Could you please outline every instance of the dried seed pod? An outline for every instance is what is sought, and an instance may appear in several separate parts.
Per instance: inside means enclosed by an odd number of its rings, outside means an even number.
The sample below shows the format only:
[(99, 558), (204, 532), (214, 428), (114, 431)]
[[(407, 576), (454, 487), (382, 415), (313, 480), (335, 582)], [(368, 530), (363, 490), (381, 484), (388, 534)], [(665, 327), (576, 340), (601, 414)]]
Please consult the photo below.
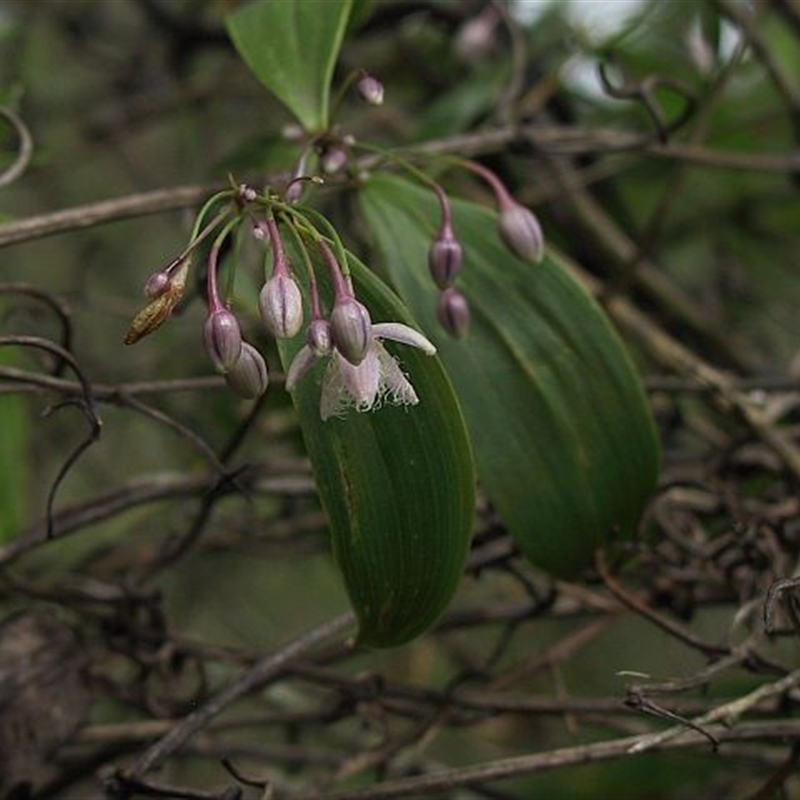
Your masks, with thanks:
[[(168, 278), (168, 283), (160, 288), (159, 292), (152, 296), (151, 302), (136, 314), (124, 339), (125, 345), (132, 345), (161, 326), (169, 317), (176, 306), (183, 296), (185, 288), (189, 264), (188, 260), (184, 260)], [(151, 281), (158, 275), (166, 275), (165, 271), (151, 276), (145, 288), (146, 293)], [(159, 277), (155, 283), (163, 283)]]

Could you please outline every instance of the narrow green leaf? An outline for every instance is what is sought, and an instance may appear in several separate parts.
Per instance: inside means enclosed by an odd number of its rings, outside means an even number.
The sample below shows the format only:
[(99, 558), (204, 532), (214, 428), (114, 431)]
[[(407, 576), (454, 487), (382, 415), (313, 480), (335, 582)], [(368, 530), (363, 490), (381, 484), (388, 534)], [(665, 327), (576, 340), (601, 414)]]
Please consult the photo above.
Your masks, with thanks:
[(456, 389), (470, 430), (479, 478), (525, 554), (538, 565), (562, 575), (572, 575), (590, 561), (594, 550), (614, 537), (631, 534), (658, 475), (658, 450), (654, 427), (640, 383), (623, 344), (596, 303), (551, 253), (538, 267), (514, 258), (497, 238), (497, 216), (482, 207), (458, 201), (454, 203), (456, 233), (465, 248), (465, 270), (458, 284), (470, 301), (473, 325), (466, 341), (453, 341), (439, 329), (435, 316), (436, 290), (428, 273), (427, 252), (438, 225), (438, 206), (431, 192), (396, 177), (375, 176), (363, 191), (362, 207), (391, 279), (424, 330), (437, 345)]
[[(401, 644), (426, 630), (448, 604), (463, 570), (472, 529), (474, 501), (474, 476), (466, 427), (451, 386), (438, 357), (426, 356), (414, 348), (385, 342), (418, 393), (419, 405), (406, 407), (385, 406), (364, 414), (351, 410), (345, 416), (322, 421), (319, 412), (321, 385), (328, 359), (321, 360), (292, 393), (322, 501), (329, 518), (334, 554), (343, 574), (347, 590), (360, 622), (359, 641), (376, 648)], [(411, 321), (397, 297), (354, 257), (348, 256), (359, 299), (369, 307), (374, 321)], [(303, 342), (300, 338), (279, 344), (285, 368)], [(324, 275), (318, 276), (324, 293), (331, 290)]]
[(256, 76), (296, 117), (307, 131), (323, 131), (328, 125), (330, 82), (352, 5), (352, 0), (255, 0), (227, 17), (226, 22), (229, 34), (237, 50)]

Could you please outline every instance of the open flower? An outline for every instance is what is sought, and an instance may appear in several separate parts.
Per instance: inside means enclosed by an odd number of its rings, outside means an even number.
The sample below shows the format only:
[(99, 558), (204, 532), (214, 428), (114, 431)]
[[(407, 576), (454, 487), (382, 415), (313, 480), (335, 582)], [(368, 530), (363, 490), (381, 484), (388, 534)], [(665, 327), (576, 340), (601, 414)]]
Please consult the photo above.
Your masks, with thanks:
[(319, 357), (329, 357), (329, 361), (323, 378), (320, 405), (320, 414), (323, 420), (342, 415), (351, 407), (360, 412), (370, 411), (384, 403), (396, 405), (416, 405), (419, 401), (416, 392), (396, 361), (383, 346), (380, 340), (387, 339), (418, 348), (428, 355), (434, 355), (436, 350), (433, 344), (420, 333), (402, 323), (379, 323), (371, 325), (371, 334), (364, 358), (356, 366), (347, 360), (334, 346), (327, 354), (307, 344), (298, 352), (289, 368), (286, 378), (286, 387), (290, 392), (308, 371)]

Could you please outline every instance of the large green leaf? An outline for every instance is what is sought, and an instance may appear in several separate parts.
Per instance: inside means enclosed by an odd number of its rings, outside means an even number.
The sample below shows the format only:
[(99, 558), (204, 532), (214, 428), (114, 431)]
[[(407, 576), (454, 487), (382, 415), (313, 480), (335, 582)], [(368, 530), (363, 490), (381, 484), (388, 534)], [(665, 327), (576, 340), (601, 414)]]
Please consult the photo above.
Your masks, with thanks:
[(256, 76), (297, 118), (306, 130), (319, 131), (327, 128), (330, 85), (333, 71), (352, 5), (352, 0), (254, 0), (226, 18), (228, 32), (237, 50)]
[(537, 267), (513, 257), (497, 238), (497, 216), (479, 206), (455, 201), (455, 229), (465, 249), (465, 271), (459, 282), (472, 307), (472, 328), (466, 341), (453, 341), (441, 332), (435, 317), (436, 290), (428, 273), (427, 252), (438, 225), (438, 207), (432, 193), (396, 177), (374, 176), (363, 192), (361, 204), (391, 280), (439, 349), (458, 394), (470, 430), (479, 478), (525, 554), (535, 563), (558, 574), (569, 575), (587, 564), (594, 550), (615, 536), (631, 534), (658, 474), (658, 450), (654, 427), (640, 383), (623, 345), (600, 308), (552, 254)]
[[(322, 501), (329, 519), (334, 555), (343, 573), (347, 590), (360, 622), (359, 641), (377, 647), (401, 644), (425, 630), (449, 603), (463, 569), (472, 529), (474, 502), (474, 474), (466, 427), (451, 386), (440, 361), (410, 347), (385, 345), (396, 355), (419, 396), (419, 405), (408, 407), (385, 406), (364, 414), (351, 410), (344, 417), (320, 420), (320, 384), (327, 364), (322, 359), (292, 393)], [(359, 299), (369, 307), (374, 321), (409, 321), (407, 312), (393, 293), (352, 256), (349, 260)], [(281, 357), (286, 367), (302, 343), (302, 336), (293, 341), (280, 343)], [(324, 275), (318, 276), (322, 290), (330, 292)]]

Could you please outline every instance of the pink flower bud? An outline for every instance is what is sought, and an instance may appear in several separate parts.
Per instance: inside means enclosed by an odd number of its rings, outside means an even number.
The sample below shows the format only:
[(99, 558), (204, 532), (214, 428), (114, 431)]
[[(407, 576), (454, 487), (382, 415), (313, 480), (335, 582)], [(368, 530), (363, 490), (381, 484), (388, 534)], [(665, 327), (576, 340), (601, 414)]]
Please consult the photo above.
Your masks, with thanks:
[(534, 214), (527, 208), (518, 203), (512, 201), (501, 205), (499, 228), (500, 236), (511, 251), (524, 260), (539, 264), (544, 255), (544, 240), (540, 226)]
[(330, 324), (327, 320), (321, 319), (314, 319), (310, 324), (307, 331), (307, 341), (308, 345), (317, 357), (327, 356), (331, 351), (332, 347)]
[(444, 289), (451, 285), (462, 269), (462, 249), (461, 245), (454, 235), (452, 229), (449, 225), (444, 225), (433, 242), (429, 251), (429, 266), (431, 275), (439, 288)]
[(246, 399), (253, 399), (264, 393), (268, 385), (268, 375), (266, 363), (261, 355), (253, 346), (246, 342), (242, 342), (239, 359), (225, 374), (226, 383), (238, 395)]
[(172, 281), (170, 275), (165, 271), (160, 271), (150, 275), (144, 287), (144, 294), (149, 299), (153, 299), (165, 293)]
[(374, 77), (365, 72), (359, 79), (356, 87), (359, 94), (363, 100), (372, 105), (377, 106), (383, 104), (384, 90), (383, 84)]
[(224, 308), (218, 308), (209, 315), (204, 326), (204, 338), (206, 348), (216, 368), (220, 371), (225, 372), (232, 368), (239, 359), (242, 347), (242, 340), (240, 326), (235, 316), (228, 310)]
[(335, 303), (330, 319), (331, 337), (336, 348), (348, 362), (357, 366), (364, 359), (372, 338), (370, 314), (367, 309), (353, 297), (349, 296)]
[(274, 274), (264, 285), (260, 293), (259, 302), (262, 319), (267, 330), (277, 338), (292, 338), (300, 331), (303, 321), (303, 308), (301, 292), (295, 280), (289, 274)]
[(467, 20), (457, 31), (454, 38), (455, 51), (460, 59), (471, 64), (476, 64), (490, 56), (492, 52), (498, 45), (497, 28), (502, 19), (496, 8), (488, 5), (479, 15)]
[(237, 190), (239, 198), (242, 202), (253, 202), (257, 197), (257, 190), (243, 183), (239, 185)]
[(253, 223), (252, 228), (252, 233), (254, 238), (259, 241), (268, 241), (268, 232), (265, 225), (262, 220), (258, 220)]
[(281, 135), (284, 140), (291, 142), (302, 142), (305, 138), (305, 133), (303, 127), (297, 124), (286, 124), (281, 130)]
[(302, 195), (304, 187), (304, 181), (298, 178), (291, 180), (285, 191), (284, 196), (285, 201), (290, 204), (294, 204), (298, 202)]
[(332, 145), (325, 148), (320, 157), (320, 164), (323, 172), (330, 175), (338, 172), (344, 168), (348, 160), (347, 150), (340, 145)]
[(440, 294), (437, 306), (437, 318), (444, 329), (452, 336), (459, 339), (465, 337), (468, 331), (470, 323), (470, 312), (466, 298), (458, 291), (452, 288), (447, 288)]

